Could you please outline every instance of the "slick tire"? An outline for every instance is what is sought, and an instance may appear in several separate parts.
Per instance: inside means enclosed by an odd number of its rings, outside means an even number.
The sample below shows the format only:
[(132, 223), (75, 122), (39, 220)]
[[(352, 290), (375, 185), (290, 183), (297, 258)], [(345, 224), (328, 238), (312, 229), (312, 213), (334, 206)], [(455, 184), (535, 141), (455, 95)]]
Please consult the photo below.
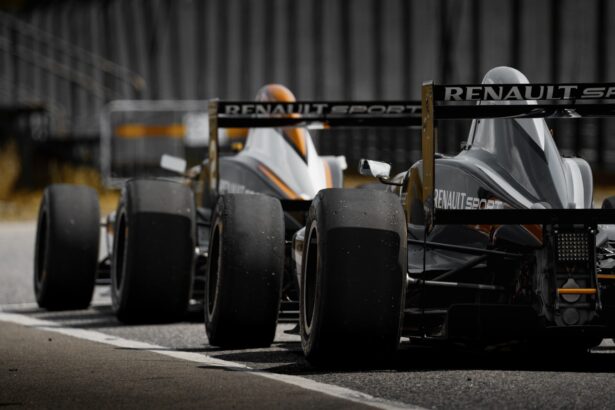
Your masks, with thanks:
[(34, 290), (39, 307), (51, 310), (60, 310), (83, 309), (88, 307), (92, 298), (97, 268), (100, 231), (100, 215), (98, 197), (96, 191), (88, 187), (72, 185), (59, 184), (52, 185), (45, 189), (39, 211), (36, 238), (34, 264)]
[(274, 339), (280, 304), (284, 265), (285, 247), (284, 214), (279, 200), (265, 195), (228, 194), (219, 197), (213, 215), (205, 284), (205, 323), (209, 344), (222, 347), (244, 348), (270, 346)]
[(191, 292), (195, 247), (195, 208), (192, 191), (188, 187), (175, 182), (151, 179), (128, 181), (122, 192), (116, 215), (115, 233), (111, 272), (111, 285), (112, 307), (118, 319), (125, 323), (161, 323), (181, 320), (187, 309)]
[(407, 259), (407, 232), (403, 207), (398, 196), (388, 192), (363, 190), (325, 189), (319, 192), (312, 204), (307, 219), (301, 277), (300, 308), (300, 332), (303, 351), (308, 361), (318, 365), (341, 363), (356, 359), (358, 353), (362, 360), (380, 361), (393, 355), (399, 344), (406, 285)]

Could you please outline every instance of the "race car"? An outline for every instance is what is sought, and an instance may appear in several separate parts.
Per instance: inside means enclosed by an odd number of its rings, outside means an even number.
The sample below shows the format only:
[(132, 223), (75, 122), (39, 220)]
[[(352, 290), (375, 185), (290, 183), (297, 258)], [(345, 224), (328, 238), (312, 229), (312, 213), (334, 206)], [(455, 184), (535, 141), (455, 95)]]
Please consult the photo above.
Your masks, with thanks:
[[(278, 318), (296, 320), (298, 309), (298, 285), (289, 264), (291, 236), (305, 223), (305, 212), (314, 196), (322, 189), (342, 187), (345, 157), (318, 156), (308, 129), (302, 127), (250, 128), (244, 149), (235, 156), (219, 157), (217, 139), (219, 126), (224, 126), (224, 118), (218, 118), (217, 112), (220, 102), (215, 100), (210, 103), (210, 131), (209, 160), (205, 163), (193, 188), (198, 195), (197, 206), (204, 217), (199, 229), (200, 247), (205, 250), (204, 312), (206, 331), (210, 345), (229, 347), (269, 346), (274, 339)], [(286, 88), (279, 85), (269, 85), (260, 90), (253, 106), (296, 104), (295, 96)], [(252, 102), (242, 105), (250, 108)], [(284, 115), (274, 113), (282, 120)]]
[[(592, 173), (584, 159), (561, 157), (544, 118), (573, 118), (614, 115), (613, 103), (591, 104), (588, 100), (615, 98), (613, 84), (531, 84), (521, 72), (509, 67), (497, 67), (487, 72), (481, 85), (438, 86), (430, 82), (422, 85), (422, 159), (391, 179), (389, 165), (364, 159), (359, 170), (386, 183), (389, 192), (322, 190), (310, 206), (306, 227), (294, 235), (293, 246), (300, 286), (300, 320), (303, 351), (311, 362), (326, 362), (344, 357), (392, 355), (402, 336), (425, 341), (443, 340), (481, 346), (518, 345), (546, 347), (552, 351), (580, 352), (598, 344), (603, 338), (615, 336), (615, 236), (610, 225), (615, 223), (614, 198), (607, 198), (602, 209), (591, 209), (593, 197)], [(435, 153), (438, 119), (473, 119), (468, 139), (460, 154), (449, 157)], [(545, 104), (542, 100), (556, 100), (557, 104)]]
[[(609, 224), (614, 222), (611, 209), (594, 210), (592, 173), (589, 164), (581, 158), (561, 157), (545, 118), (574, 118), (610, 115), (613, 109), (607, 104), (588, 104), (583, 101), (598, 98), (585, 92), (600, 87), (596, 84), (531, 85), (522, 73), (510, 67), (497, 67), (487, 72), (480, 87), (424, 85), (423, 108), (425, 151), (421, 162), (413, 165), (407, 174), (408, 256), (408, 288), (403, 329), (406, 335), (497, 344), (524, 340), (557, 350), (584, 350), (615, 334), (615, 306), (612, 241), (615, 237)], [(434, 155), (434, 120), (460, 117), (473, 119), (467, 141), (461, 152), (453, 157)], [(558, 100), (559, 105), (537, 104), (541, 100)], [(613, 198), (605, 200), (603, 208), (612, 208)], [(467, 101), (478, 101), (476, 105), (467, 106)]]
[[(100, 211), (96, 192), (87, 186), (53, 185), (45, 190), (38, 217), (34, 270), (34, 289), (39, 306), (48, 309), (79, 309), (89, 306), (95, 283), (110, 285), (113, 309), (119, 320), (127, 323), (172, 321), (181, 319), (188, 308), (203, 309), (211, 344), (248, 346), (271, 344), (281, 303), (283, 312), (296, 313), (298, 301), (295, 279), (285, 267), (288, 236), (303, 224), (301, 211), (320, 189), (342, 186), (345, 157), (319, 156), (308, 131), (303, 128), (250, 129), (243, 149), (236, 155), (221, 154), (215, 122), (208, 157), (201, 165), (186, 171), (183, 159), (163, 156), (162, 166), (182, 174), (181, 181), (165, 178), (129, 180), (123, 188), (117, 210), (106, 217), (103, 225), (107, 246), (107, 255), (99, 262)], [(294, 103), (295, 96), (284, 86), (273, 84), (262, 87), (257, 96), (257, 102)], [(253, 329), (250, 334), (237, 337), (238, 330), (247, 326)]]

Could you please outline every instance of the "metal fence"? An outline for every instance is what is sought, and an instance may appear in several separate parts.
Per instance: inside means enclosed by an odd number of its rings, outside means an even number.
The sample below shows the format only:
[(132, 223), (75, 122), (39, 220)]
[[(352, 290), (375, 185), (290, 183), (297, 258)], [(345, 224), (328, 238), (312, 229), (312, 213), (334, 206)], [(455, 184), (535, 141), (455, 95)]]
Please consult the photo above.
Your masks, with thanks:
[[(10, 16), (19, 18), (20, 25), (0, 17), (0, 105), (40, 99), (66, 116), (65, 135), (98, 136), (96, 116), (111, 98), (199, 100), (215, 97), (227, 99), (251, 99), (264, 83), (277, 82), (288, 85), (300, 99), (418, 99), (422, 80), (459, 83), (478, 82), (490, 67), (507, 64), (521, 69), (533, 82), (602, 82), (615, 79), (615, 24), (615, 2), (604, 0), (158, 0), (67, 1), (35, 2), (33, 7)], [(412, 131), (346, 131), (318, 139), (324, 153), (344, 153), (353, 161), (364, 155), (388, 160), (401, 169), (418, 156), (419, 144)], [(573, 125), (552, 124), (563, 153), (581, 155), (600, 170), (615, 171), (615, 127), (610, 120), (578, 121)], [(466, 138), (467, 124), (455, 124), (442, 127), (439, 144), (443, 152), (454, 153)], [(40, 40), (52, 36), (72, 45), (56, 47)]]

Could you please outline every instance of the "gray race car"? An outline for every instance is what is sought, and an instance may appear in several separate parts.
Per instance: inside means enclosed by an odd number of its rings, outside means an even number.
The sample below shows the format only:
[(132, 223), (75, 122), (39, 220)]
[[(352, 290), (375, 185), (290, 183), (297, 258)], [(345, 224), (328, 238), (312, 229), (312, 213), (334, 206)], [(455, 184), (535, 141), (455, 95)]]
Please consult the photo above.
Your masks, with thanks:
[[(595, 104), (590, 100), (615, 98), (614, 84), (549, 84), (531, 85), (523, 74), (509, 67), (496, 67), (487, 73), (481, 85), (438, 86), (432, 83), (423, 84), (422, 129), (423, 159), (391, 179), (388, 164), (362, 160), (361, 172), (381, 179), (388, 187), (387, 192), (323, 190), (312, 203), (305, 228), (295, 235), (293, 247), (301, 291), (301, 332), (303, 349), (309, 360), (320, 362), (346, 357), (393, 354), (402, 336), (425, 341), (443, 340), (484, 346), (526, 342), (535, 343), (552, 351), (583, 351), (615, 335), (615, 237), (611, 224), (615, 223), (614, 198), (606, 199), (601, 209), (593, 209), (592, 170), (584, 159), (561, 157), (544, 118), (573, 118), (614, 115), (613, 103)], [(469, 137), (460, 154), (450, 157), (435, 153), (438, 119), (473, 119)]]

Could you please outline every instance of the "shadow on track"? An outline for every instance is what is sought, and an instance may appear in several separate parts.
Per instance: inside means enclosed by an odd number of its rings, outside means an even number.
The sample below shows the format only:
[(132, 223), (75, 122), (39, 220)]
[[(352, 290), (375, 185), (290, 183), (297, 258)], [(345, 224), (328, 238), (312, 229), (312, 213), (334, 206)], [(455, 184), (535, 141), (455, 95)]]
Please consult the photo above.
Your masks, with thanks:
[[(356, 362), (339, 365), (313, 367), (304, 359), (298, 343), (288, 345), (289, 351), (286, 355), (286, 364), (266, 369), (271, 372), (298, 375), (314, 375), (326, 373), (381, 372), (425, 372), (455, 370), (492, 370), (515, 371), (604, 373), (615, 373), (615, 346), (601, 346), (593, 349), (589, 352), (580, 354), (560, 355), (530, 352), (484, 352), (456, 347), (426, 346), (416, 346), (404, 345), (393, 358), (384, 362), (368, 364), (362, 363), (358, 356)], [(257, 363), (280, 362), (281, 355), (277, 352), (255, 352), (243, 353), (236, 352), (228, 354), (216, 355), (216, 357), (227, 360)]]
[[(225, 350), (204, 344), (204, 327), (201, 340), (187, 339), (184, 347), (166, 349), (205, 354), (220, 359), (244, 364), (258, 370), (293, 375), (315, 375), (327, 373), (382, 372), (420, 372), (458, 370), (487, 370), (553, 372), (615, 373), (615, 345), (609, 342), (593, 349), (589, 353), (579, 354), (560, 353), (556, 354), (537, 354), (522, 349), (515, 351), (493, 351), (489, 352), (450, 345), (426, 345), (404, 342), (395, 356), (386, 362), (372, 363), (365, 363), (358, 354), (355, 361), (338, 365), (315, 367), (305, 360), (299, 342), (287, 341), (274, 343), (269, 349)], [(114, 328), (136, 328), (140, 326), (154, 326), (158, 324), (126, 325), (118, 321), (109, 305), (96, 305), (87, 310), (58, 312), (51, 312), (35, 308), (12, 310), (16, 313), (54, 322), (59, 326), (105, 331)], [(199, 312), (188, 313), (185, 320), (175, 325), (195, 325), (203, 323)]]

